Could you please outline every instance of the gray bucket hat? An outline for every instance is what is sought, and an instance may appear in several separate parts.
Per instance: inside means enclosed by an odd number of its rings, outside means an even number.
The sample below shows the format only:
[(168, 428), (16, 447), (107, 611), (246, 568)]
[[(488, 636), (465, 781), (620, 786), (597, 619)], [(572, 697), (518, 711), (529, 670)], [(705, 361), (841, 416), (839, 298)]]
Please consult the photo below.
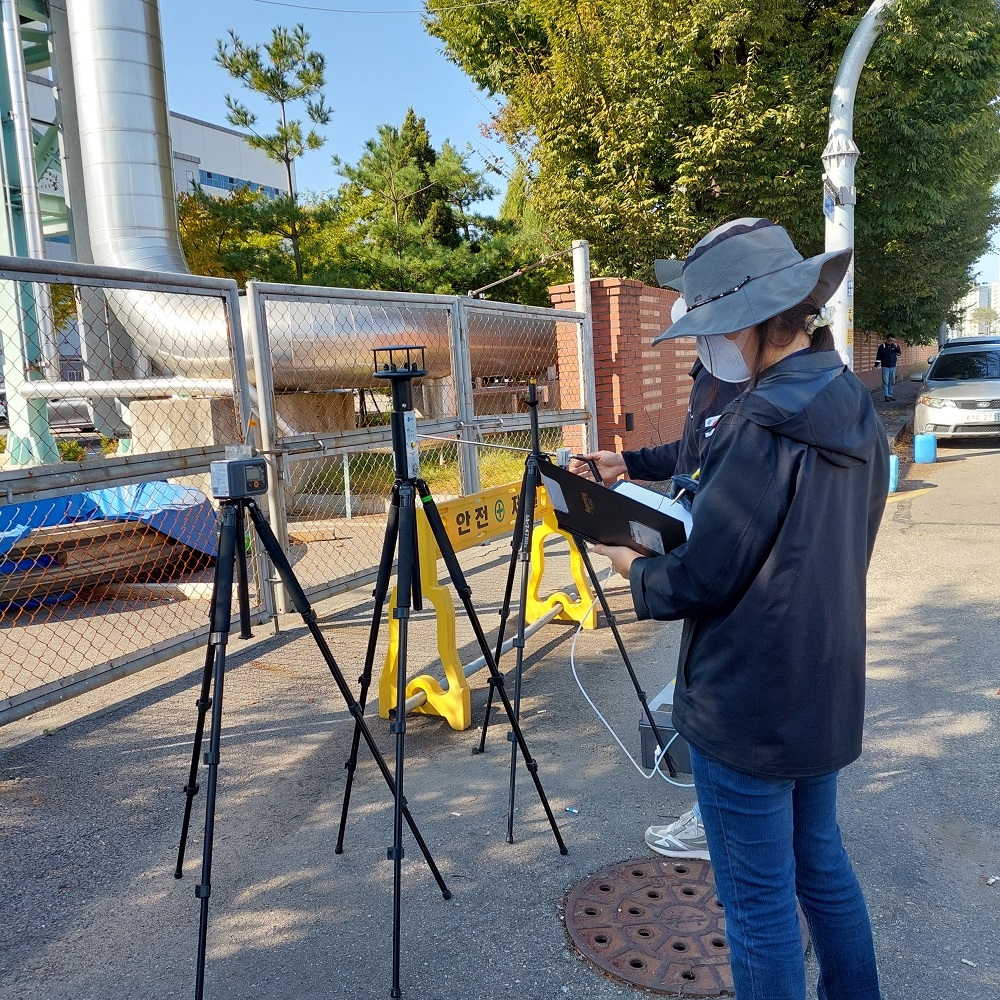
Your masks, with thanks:
[(683, 293), (688, 312), (654, 340), (654, 344), (668, 339), (729, 334), (757, 325), (810, 298), (820, 307), (833, 295), (847, 273), (852, 254), (850, 249), (821, 254), (805, 260), (796, 249), (785, 229), (766, 219), (743, 218), (714, 229), (695, 246), (683, 264)]
[(676, 259), (655, 259), (653, 265), (656, 279), (660, 287), (674, 290), (683, 293), (683, 272), (684, 262)]

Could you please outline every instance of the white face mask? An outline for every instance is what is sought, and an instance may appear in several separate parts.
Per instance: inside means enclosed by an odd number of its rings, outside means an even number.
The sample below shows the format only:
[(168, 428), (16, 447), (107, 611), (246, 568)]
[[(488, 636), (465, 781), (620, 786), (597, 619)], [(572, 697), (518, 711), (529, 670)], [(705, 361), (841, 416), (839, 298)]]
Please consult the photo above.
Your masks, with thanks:
[(734, 341), (722, 335), (696, 337), (698, 356), (704, 366), (714, 377), (729, 383), (740, 383), (750, 380), (751, 373), (741, 352), (749, 337), (751, 330), (744, 330)]

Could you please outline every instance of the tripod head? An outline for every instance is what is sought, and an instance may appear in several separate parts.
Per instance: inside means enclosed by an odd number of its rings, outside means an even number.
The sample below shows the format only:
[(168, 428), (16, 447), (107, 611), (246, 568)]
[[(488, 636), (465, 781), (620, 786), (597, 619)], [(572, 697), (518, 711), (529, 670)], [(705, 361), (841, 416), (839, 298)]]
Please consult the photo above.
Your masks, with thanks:
[(419, 454), (417, 440), (416, 416), (413, 410), (412, 379), (428, 375), (425, 366), (425, 346), (406, 345), (402, 346), (388, 346), (373, 349), (375, 377), (390, 380), (392, 399), (391, 427), (396, 480), (415, 479), (419, 474)]

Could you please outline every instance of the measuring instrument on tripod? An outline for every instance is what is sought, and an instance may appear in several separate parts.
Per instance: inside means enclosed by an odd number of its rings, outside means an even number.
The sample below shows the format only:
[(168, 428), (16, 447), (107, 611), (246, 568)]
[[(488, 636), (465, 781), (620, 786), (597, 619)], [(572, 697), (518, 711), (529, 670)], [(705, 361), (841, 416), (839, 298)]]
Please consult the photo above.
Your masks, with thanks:
[(250, 638), (250, 609), (245, 537), (248, 519), (295, 608), (312, 636), (354, 721), (355, 752), (363, 738), (394, 798), (394, 833), (388, 855), (394, 862), (393, 978), (392, 997), (400, 996), (398, 963), (400, 931), (399, 912), (403, 821), (408, 826), (445, 900), (452, 897), (402, 796), (401, 748), (397, 750), (396, 775), (391, 772), (364, 718), (364, 708), (354, 696), (317, 623), (317, 617), (276, 538), (254, 499), (267, 491), (267, 463), (262, 457), (211, 463), (211, 488), (220, 505), (219, 542), (210, 610), (209, 640), (197, 706), (197, 718), (175, 875), (181, 878), (193, 801), (200, 788), (198, 781), (199, 758), (208, 721), (206, 805), (201, 877), (194, 893), (201, 903), (196, 961), (195, 1000), (202, 1000), (204, 990), (209, 906), (220, 757), (227, 644), (231, 630), (234, 575), (236, 580), (241, 639)]

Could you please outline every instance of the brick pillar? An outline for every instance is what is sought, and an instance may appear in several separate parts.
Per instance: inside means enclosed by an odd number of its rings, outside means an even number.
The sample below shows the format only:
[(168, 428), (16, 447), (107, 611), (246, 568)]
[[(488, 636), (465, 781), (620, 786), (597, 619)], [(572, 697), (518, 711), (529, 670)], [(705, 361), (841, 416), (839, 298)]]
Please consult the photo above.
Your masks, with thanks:
[[(649, 287), (630, 279), (602, 278), (591, 281), (598, 436), (599, 448), (618, 451), (669, 442), (681, 435), (691, 384), (687, 374), (696, 359), (695, 343), (689, 339), (652, 346), (652, 340), (670, 325), (670, 310), (679, 295), (671, 290)], [(576, 346), (574, 329), (572, 343), (559, 341), (560, 406), (570, 408), (580, 398)], [(563, 285), (548, 289), (555, 308), (574, 308), (573, 285)], [(569, 447), (582, 448), (582, 434), (579, 441), (566, 439)], [(564, 394), (563, 385), (568, 383), (568, 392)]]
[[(575, 323), (557, 324), (557, 362), (559, 393), (559, 409), (579, 409), (583, 408), (578, 355), (578, 329)], [(553, 308), (572, 311), (576, 310), (575, 291), (572, 283), (548, 288)], [(563, 434), (563, 444), (579, 454), (585, 447), (583, 426), (565, 428)]]

